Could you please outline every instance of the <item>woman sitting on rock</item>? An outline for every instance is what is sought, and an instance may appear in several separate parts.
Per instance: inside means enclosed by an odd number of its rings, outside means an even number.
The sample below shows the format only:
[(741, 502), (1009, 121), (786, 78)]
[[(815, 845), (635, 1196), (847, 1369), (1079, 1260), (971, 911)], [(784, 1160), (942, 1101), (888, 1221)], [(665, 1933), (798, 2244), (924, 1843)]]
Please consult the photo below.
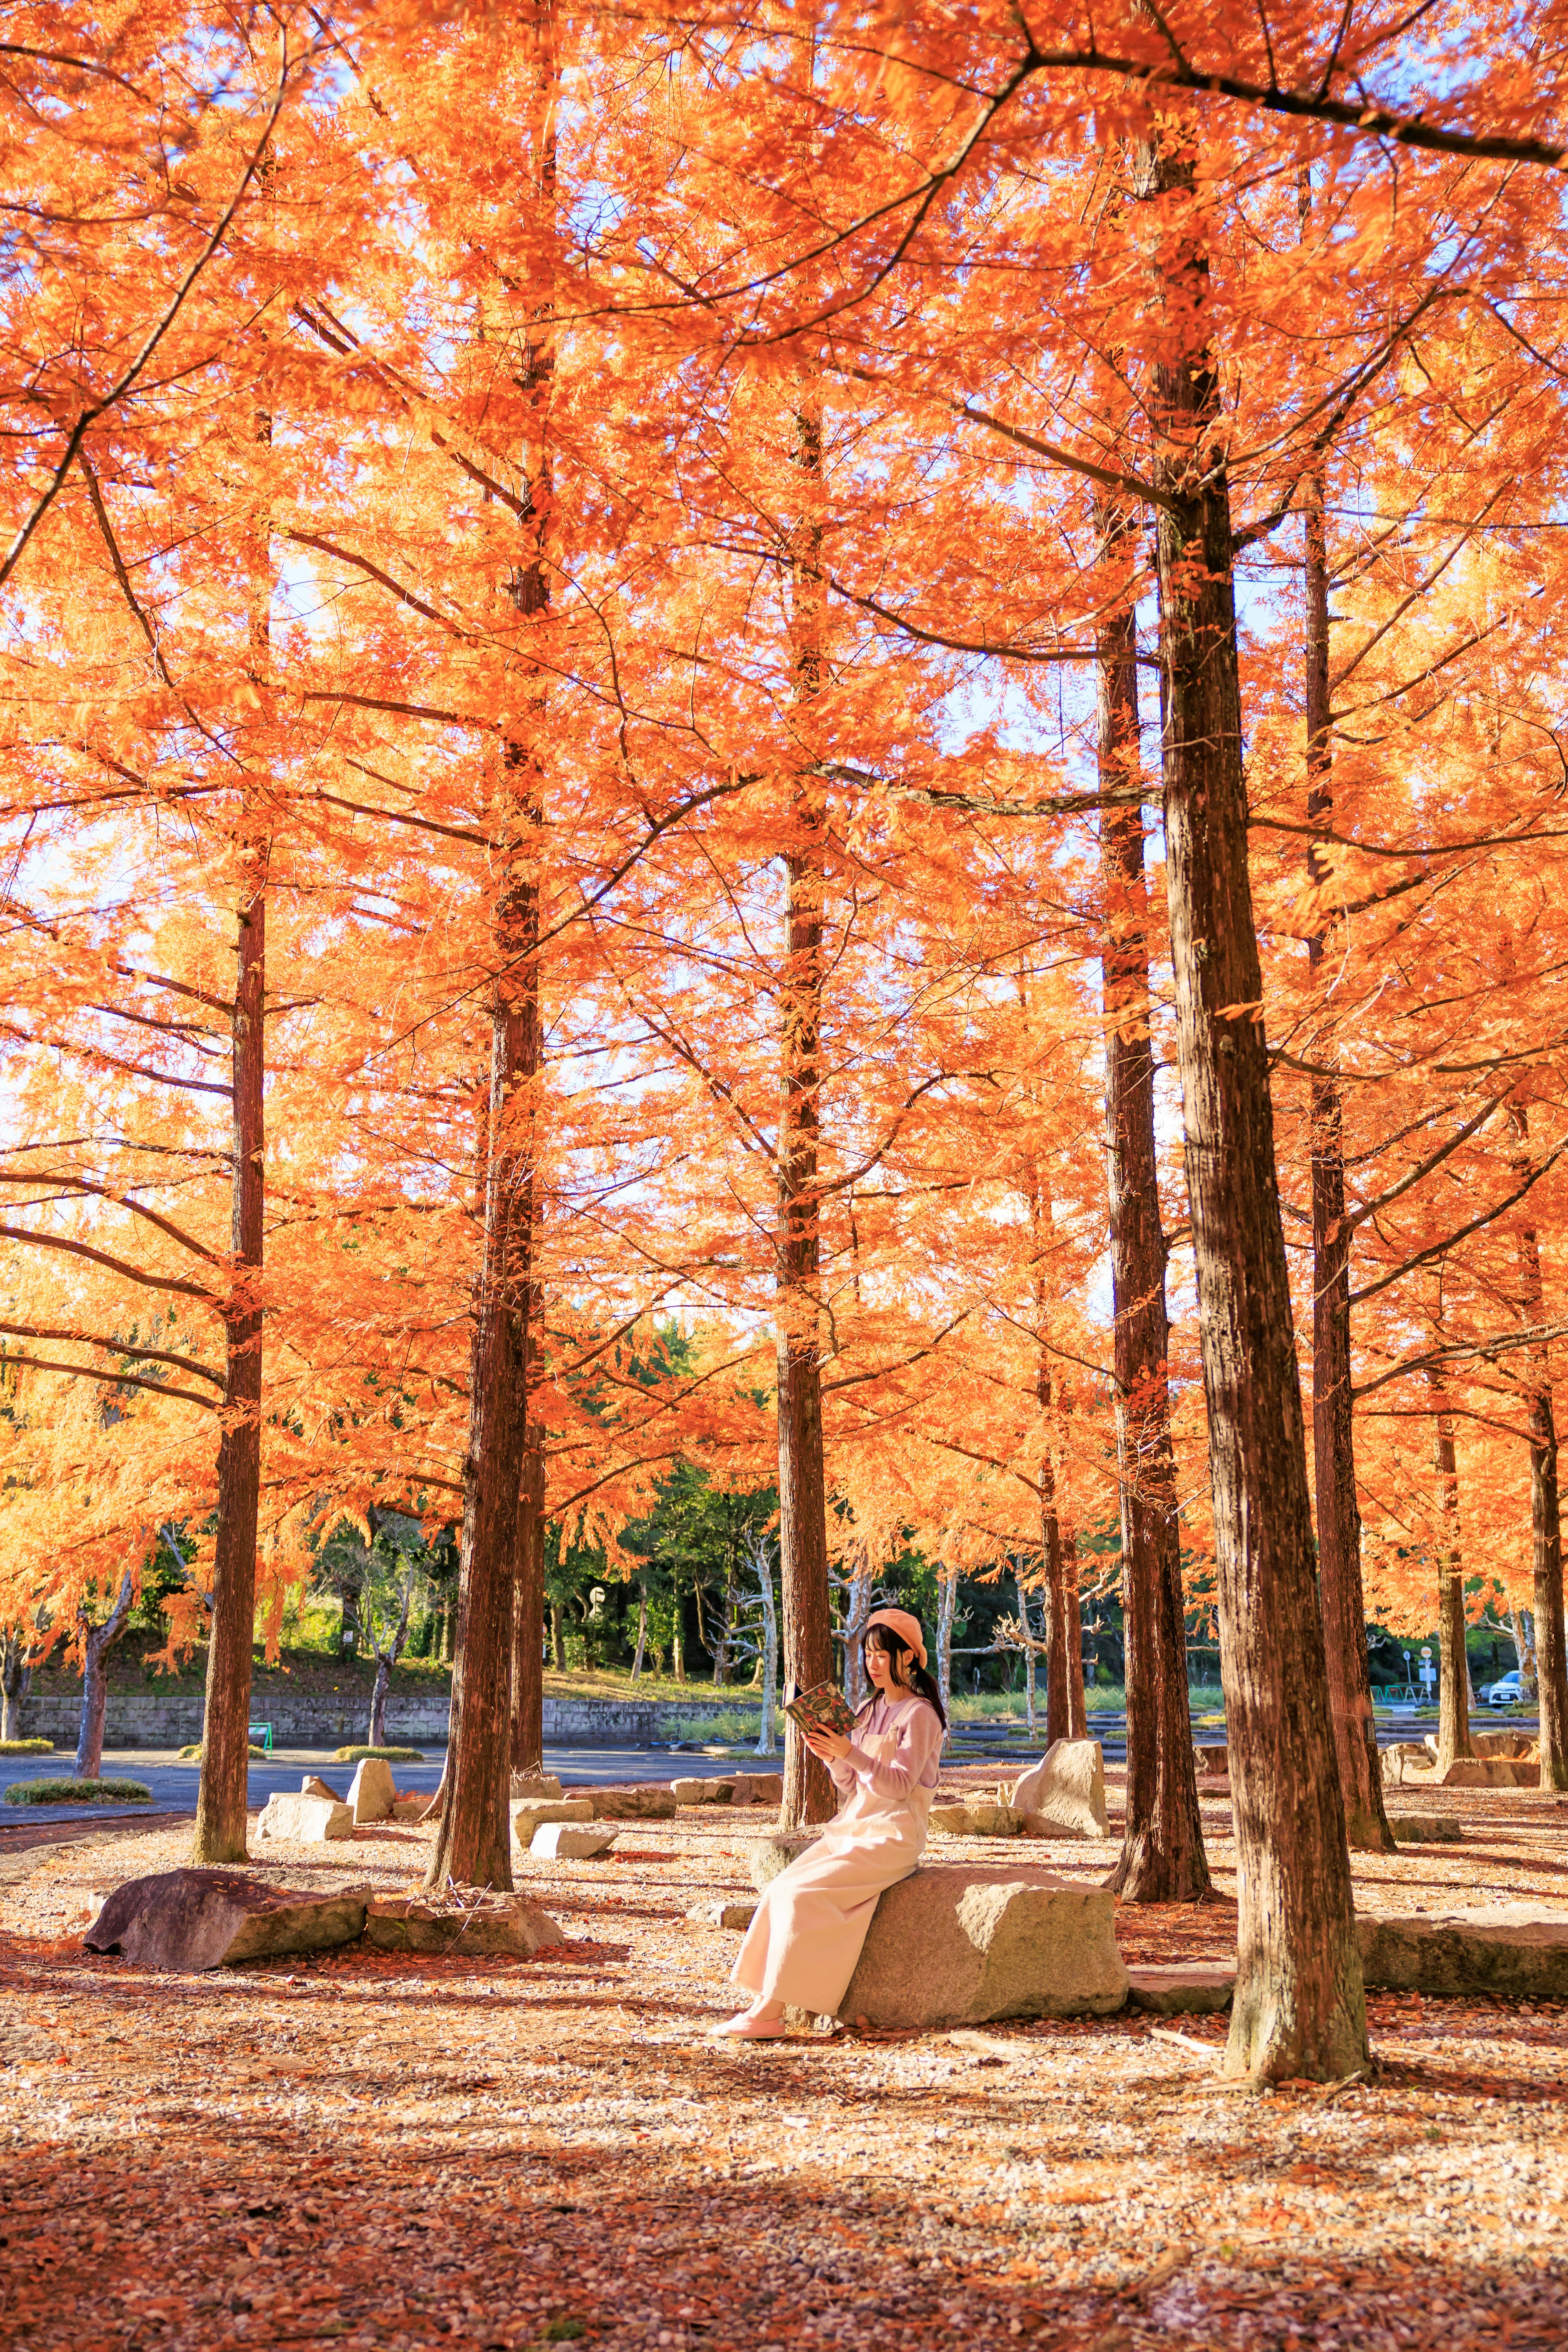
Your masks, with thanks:
[(901, 1609), (884, 1609), (870, 1615), (863, 1640), (864, 1665), (876, 1695), (856, 1719), (852, 1736), (827, 1732), (805, 1734), (807, 1747), (826, 1764), (845, 1801), (811, 1847), (766, 1887), (735, 1962), (731, 1980), (754, 1996), (750, 2007), (714, 2031), (737, 2037), (770, 2038), (781, 2035), (785, 2005), (819, 2014), (836, 2014), (854, 1972), (879, 1896), (914, 1870), (923, 1851), (946, 1721), (917, 1618)]

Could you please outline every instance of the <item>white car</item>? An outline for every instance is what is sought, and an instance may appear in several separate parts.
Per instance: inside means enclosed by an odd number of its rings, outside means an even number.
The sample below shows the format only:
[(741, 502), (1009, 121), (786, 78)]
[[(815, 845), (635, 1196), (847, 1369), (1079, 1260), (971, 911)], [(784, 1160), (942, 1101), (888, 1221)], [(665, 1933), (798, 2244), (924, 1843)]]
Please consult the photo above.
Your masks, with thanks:
[(1493, 1706), (1515, 1706), (1523, 1704), (1526, 1696), (1521, 1672), (1515, 1669), (1482, 1689), (1479, 1696), (1483, 1702)]

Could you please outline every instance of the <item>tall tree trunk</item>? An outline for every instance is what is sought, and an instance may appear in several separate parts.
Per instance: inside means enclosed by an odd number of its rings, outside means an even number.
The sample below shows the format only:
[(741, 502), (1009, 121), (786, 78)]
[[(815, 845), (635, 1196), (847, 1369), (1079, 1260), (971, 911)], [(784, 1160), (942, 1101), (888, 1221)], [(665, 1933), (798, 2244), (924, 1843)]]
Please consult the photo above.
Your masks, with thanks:
[[(1042, 1448), (1039, 1463), (1041, 1539), (1045, 1575), (1044, 1600), (1047, 1626), (1047, 1743), (1074, 1737), (1070, 1695), (1071, 1647), (1075, 1637), (1074, 1611), (1069, 1601), (1067, 1569), (1056, 1499), (1055, 1465), (1047, 1447)], [(1051, 1374), (1042, 1349), (1037, 1364), (1037, 1399), (1043, 1412), (1050, 1406), (1053, 1393)], [(1081, 1688), (1081, 1643), (1079, 1639), (1080, 1685)]]
[(133, 1594), (130, 1570), (124, 1572), (111, 1612), (101, 1625), (93, 1625), (84, 1611), (78, 1614), (83, 1629), (84, 1680), (75, 1778), (96, 1779), (100, 1775), (105, 1727), (107, 1692), (105, 1661), (125, 1630)]
[(1222, 1652), (1239, 1879), (1238, 1968), (1225, 2070), (1254, 2080), (1341, 2079), (1370, 2063), (1342, 1802), (1334, 1759), (1289, 1288), (1278, 1188), (1258, 945), (1250, 893), (1231, 525), (1218, 372), (1208, 348), (1207, 274), (1187, 125), (1173, 121), (1138, 157), (1142, 191), (1161, 210), (1164, 352), (1153, 372), (1163, 652), (1168, 688), (1164, 759), (1167, 887), (1185, 1141), (1209, 1438)]
[[(523, 1477), (519, 1507), (514, 1569), (510, 1738), (510, 1772), (513, 1782), (537, 1780), (543, 1772), (542, 1735), (544, 1590), (543, 1433), (531, 1421), (525, 1436)], [(534, 1321), (530, 1314), (530, 1359)]]
[(634, 1684), (639, 1680), (643, 1671), (647, 1643), (647, 1597), (646, 1579), (639, 1579), (637, 1628), (636, 1648), (630, 1679)]
[(0, 1637), (0, 1742), (21, 1738), (25, 1706), (31, 1691), (33, 1669), (28, 1654), (28, 1640), (24, 1629), (20, 1626), (6, 1630)]
[[(1396, 1848), (1385, 1811), (1372, 1700), (1354, 1460), (1350, 1318), (1351, 1230), (1346, 1209), (1342, 1102), (1336, 1078), (1320, 1075), (1310, 1080), (1310, 1157), (1313, 1259), (1312, 1416), (1319, 1578), (1332, 1730), (1350, 1844), (1360, 1850), (1389, 1853)], [(1318, 467), (1309, 474), (1305, 504), (1306, 705), (1309, 824), (1327, 824), (1332, 813), (1329, 602), (1323, 473)], [(1309, 969), (1315, 986), (1321, 977), (1329, 941), (1321, 929), (1309, 939)], [(1307, 852), (1310, 879), (1325, 887), (1331, 875), (1321, 845), (1313, 842)], [(1313, 1057), (1321, 1066), (1332, 1066), (1333, 1043), (1322, 1034)]]
[[(1526, 1396), (1531, 1455), (1533, 1591), (1533, 1614), (1537, 1630), (1536, 1671), (1540, 1720), (1541, 1788), (1568, 1789), (1568, 1671), (1564, 1638), (1564, 1591), (1560, 1504), (1558, 1452), (1548, 1342), (1542, 1337), (1528, 1348), (1529, 1382)], [(1520, 1227), (1518, 1238), (1520, 1310), (1527, 1328), (1543, 1331), (1546, 1317), (1538, 1233), (1532, 1222)], [(1523, 1104), (1510, 1107), (1510, 1122), (1521, 1143), (1528, 1140), (1528, 1111)], [(1531, 1171), (1522, 1154), (1515, 1162), (1520, 1181)]]
[[(526, 395), (519, 482), (522, 551), (507, 584), (515, 714), (505, 733), (492, 831), (498, 882), (493, 936), (497, 979), (493, 1007), (484, 1247), (476, 1321), (447, 1799), (425, 1883), (511, 1887), (507, 1794), (510, 1790), (519, 1528), (527, 1470), (530, 1329), (537, 1282), (537, 1122), (542, 1041), (539, 998), (539, 910), (542, 810), (539, 752), (546, 727), (544, 673), (530, 647), (530, 635), (550, 614), (548, 543), (554, 521), (547, 415), (553, 373), (552, 308), (547, 286), (525, 331), (513, 383)], [(534, 224), (552, 229), (556, 168), (554, 112), (558, 77), (553, 5), (542, 0), (527, 36), (532, 49), (528, 152)], [(499, 347), (511, 350), (510, 302)]]
[(943, 1709), (951, 1714), (952, 1637), (958, 1574), (944, 1575), (938, 1562), (939, 1591), (936, 1637), (936, 1677)]
[[(232, 1160), (229, 1288), (224, 1309), (226, 1373), (216, 1472), (217, 1514), (202, 1748), (193, 1855), (197, 1864), (226, 1864), (246, 1860), (249, 1722), (256, 1604), (256, 1560), (260, 1493), (260, 1424), (262, 1391), (266, 1030), (266, 921), (270, 840), (261, 793), (248, 771), (242, 781), (237, 844), (241, 878), (238, 913), (237, 983), (231, 1015)], [(264, 501), (248, 548), (248, 662), (251, 682), (265, 699), (270, 693), (271, 507)], [(257, 442), (270, 449), (272, 419), (264, 412), (258, 417)]]
[[(818, 1193), (826, 807), (825, 789), (809, 769), (810, 748), (803, 743), (803, 766), (793, 785), (786, 875), (785, 949), (780, 992), (782, 1037), (776, 1297), (778, 1438), (784, 1664), (786, 1682), (804, 1690), (832, 1677), (833, 1654), (820, 1370), (820, 1206)], [(795, 457), (806, 488), (791, 564), (795, 707), (806, 709), (820, 691), (826, 598), (821, 566), (821, 420), (816, 387), (810, 384), (796, 415)], [(835, 1810), (835, 1793), (826, 1767), (812, 1757), (792, 1718), (785, 1717), (783, 1824), (786, 1829), (829, 1819)]]
[[(1099, 782), (1107, 800), (1099, 820), (1103, 898), (1107, 1166), (1113, 1288), (1115, 1398), (1126, 1658), (1127, 1795), (1123, 1847), (1110, 1883), (1129, 1902), (1201, 1900), (1211, 1886), (1198, 1801), (1187, 1687), (1185, 1620), (1167, 1381), (1166, 1252), (1158, 1181), (1143, 824), (1141, 802), (1125, 796), (1141, 790), (1136, 611), (1129, 593), (1110, 608), (1099, 635)], [(1132, 516), (1106, 507), (1100, 517), (1101, 560), (1114, 562), (1131, 535)]]
[(1467, 1653), (1463, 1563), (1458, 1518), (1458, 1487), (1452, 1412), (1440, 1369), (1428, 1365), (1426, 1374), (1434, 1418), (1434, 1460), (1441, 1534), (1437, 1550), (1439, 1712), (1437, 1769), (1473, 1754), (1468, 1726), (1471, 1699)]
[(392, 1667), (392, 1658), (378, 1652), (376, 1655), (368, 1733), (368, 1744), (374, 1747), (387, 1745), (386, 1715)]

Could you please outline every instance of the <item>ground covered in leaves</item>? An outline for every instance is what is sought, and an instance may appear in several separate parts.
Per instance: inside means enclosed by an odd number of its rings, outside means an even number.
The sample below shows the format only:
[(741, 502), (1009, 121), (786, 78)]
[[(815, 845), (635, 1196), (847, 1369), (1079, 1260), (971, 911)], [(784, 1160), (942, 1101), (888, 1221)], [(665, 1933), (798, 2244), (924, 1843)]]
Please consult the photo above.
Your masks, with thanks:
[[(1331, 2099), (1304, 2085), (1254, 2098), (1222, 2087), (1213, 2069), (1224, 2020), (1017, 2023), (958, 2036), (812, 2037), (741, 2047), (709, 2042), (736, 1937), (687, 1923), (699, 1898), (748, 1891), (744, 1853), (762, 1824), (715, 1810), (627, 1825), (605, 1863), (525, 1863), (521, 1878), (573, 1938), (525, 1963), (342, 1954), (200, 1977), (152, 1976), (81, 1950), (89, 1899), (121, 1880), (188, 1859), (189, 1824), (103, 1828), (81, 1843), (9, 1845), (0, 1862), (0, 2336), (8, 2352), (260, 2346), (519, 2347), (580, 2338), (597, 2347), (879, 2345), (1085, 2347), (1558, 2346), (1568, 2340), (1568, 2133), (1563, 2105), (1568, 2010), (1373, 1998), (1382, 2082)], [(1545, 1795), (1467, 1790), (1422, 1797), (1464, 1819), (1467, 1843), (1357, 1863), (1363, 1907), (1441, 1910), (1491, 1899), (1568, 1904), (1567, 1811)], [(427, 1832), (378, 1826), (342, 1847), (265, 1850), (270, 1877), (411, 1889), (421, 1873)], [(1231, 1947), (1234, 1906), (1120, 1913), (1128, 1957), (1212, 1956)], [(1081, 1879), (1104, 1875), (1106, 1849), (1032, 1843), (999, 1851)], [(1211, 1854), (1229, 1893), (1228, 1805), (1205, 1801)]]

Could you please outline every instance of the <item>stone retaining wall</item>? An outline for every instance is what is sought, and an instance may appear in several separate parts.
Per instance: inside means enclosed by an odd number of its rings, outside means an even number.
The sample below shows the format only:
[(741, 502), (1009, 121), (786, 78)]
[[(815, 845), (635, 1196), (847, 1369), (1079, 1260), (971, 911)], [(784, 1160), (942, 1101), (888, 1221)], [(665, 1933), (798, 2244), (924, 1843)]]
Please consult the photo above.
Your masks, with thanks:
[[(544, 1738), (552, 1744), (591, 1746), (654, 1746), (670, 1741), (669, 1713), (701, 1713), (701, 1708), (668, 1710), (659, 1705), (546, 1697), (543, 1704)], [(253, 1702), (253, 1720), (270, 1724), (275, 1747), (331, 1748), (368, 1738), (368, 1698), (312, 1698), (258, 1690)], [(202, 1738), (203, 1702), (200, 1696), (151, 1694), (110, 1694), (104, 1743), (110, 1749), (177, 1749)], [(74, 1748), (79, 1731), (79, 1700), (74, 1696), (36, 1696), (11, 1711), (15, 1737), (47, 1737), (58, 1747)], [(448, 1702), (392, 1696), (387, 1711), (388, 1738), (393, 1744), (440, 1746), (448, 1736)]]

